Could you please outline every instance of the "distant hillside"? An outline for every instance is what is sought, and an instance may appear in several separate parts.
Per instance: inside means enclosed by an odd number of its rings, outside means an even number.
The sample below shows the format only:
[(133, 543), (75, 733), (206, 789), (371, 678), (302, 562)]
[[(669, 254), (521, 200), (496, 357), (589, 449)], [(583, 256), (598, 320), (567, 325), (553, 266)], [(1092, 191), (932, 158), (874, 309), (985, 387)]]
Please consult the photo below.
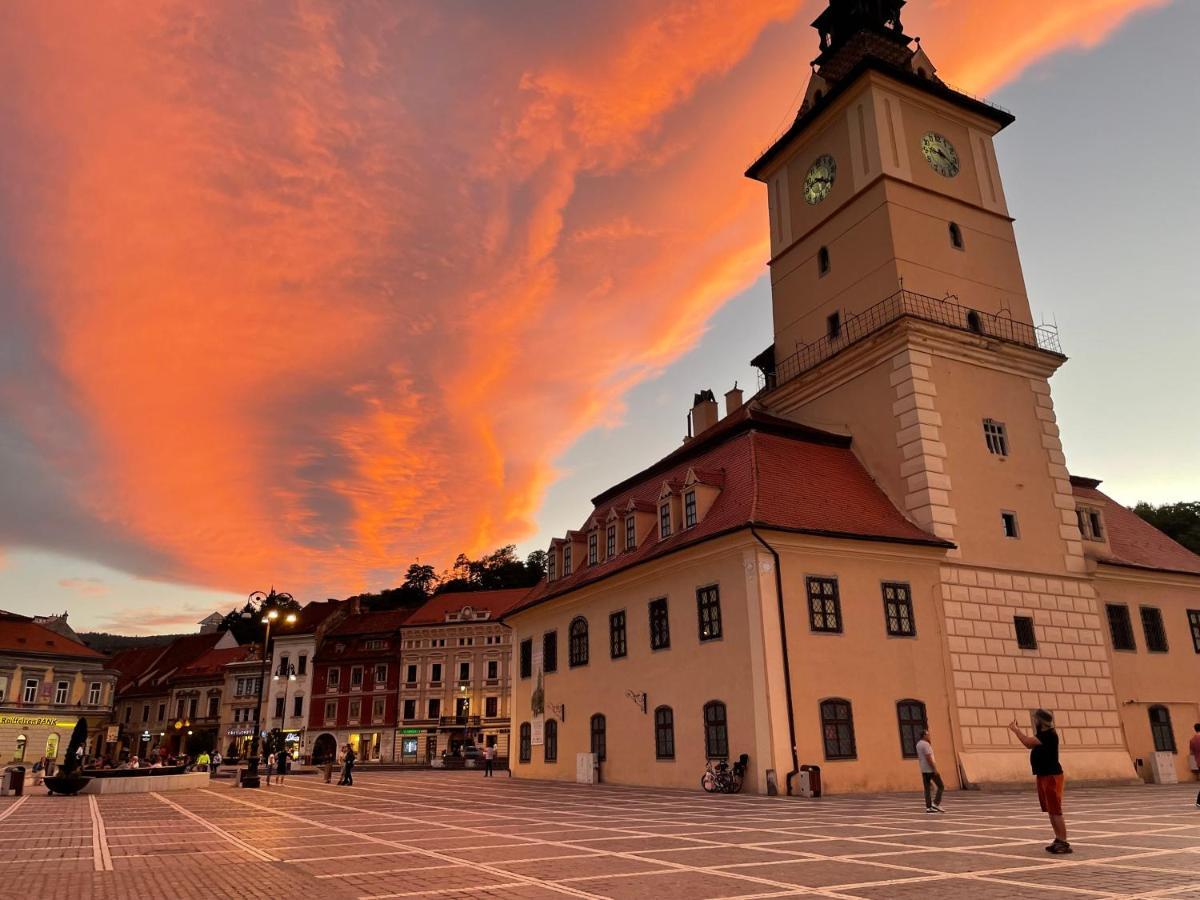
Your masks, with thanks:
[(79, 637), (88, 646), (102, 653), (110, 654), (127, 649), (150, 646), (162, 646), (184, 635), (179, 634), (136, 636), (113, 634), (102, 632), (80, 632)]

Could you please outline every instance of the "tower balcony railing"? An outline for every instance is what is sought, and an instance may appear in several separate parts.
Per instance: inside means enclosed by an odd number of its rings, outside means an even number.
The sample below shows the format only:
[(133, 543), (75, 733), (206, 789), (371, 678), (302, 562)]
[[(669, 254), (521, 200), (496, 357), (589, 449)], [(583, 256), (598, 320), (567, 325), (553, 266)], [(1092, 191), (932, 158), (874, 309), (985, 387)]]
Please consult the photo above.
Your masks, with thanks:
[(957, 304), (952, 298), (940, 299), (902, 289), (884, 300), (841, 323), (837, 331), (801, 347), (793, 354), (777, 362), (773, 375), (764, 379), (764, 385), (769, 388), (781, 385), (807, 372), (838, 353), (876, 333), (902, 318), (912, 318), (1001, 341), (1062, 355), (1057, 327), (1050, 325), (1033, 325), (1007, 317), (983, 312)]

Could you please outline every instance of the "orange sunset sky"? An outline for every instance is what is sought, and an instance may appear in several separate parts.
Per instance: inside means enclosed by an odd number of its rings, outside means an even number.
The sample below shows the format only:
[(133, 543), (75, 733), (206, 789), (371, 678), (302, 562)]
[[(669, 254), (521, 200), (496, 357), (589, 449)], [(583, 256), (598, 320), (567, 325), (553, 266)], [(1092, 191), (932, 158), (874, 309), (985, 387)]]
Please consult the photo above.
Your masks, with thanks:
[[(17, 2), (0, 11), (0, 311), (0, 592), (3, 606), (134, 626), (118, 612), (134, 604), (93, 567), (158, 584), (159, 627), (198, 619), (174, 584), (239, 596), (274, 583), (307, 600), (394, 585), (414, 556), (446, 566), (456, 554), (538, 541), (583, 519), (588, 509), (546, 512), (565, 455), (586, 433), (647, 414), (626, 400), (632, 388), (666, 371), (701, 340), (714, 313), (765, 273), (767, 230), (763, 189), (740, 172), (792, 118), (817, 44), (809, 24), (824, 3), (790, 0), (581, 3), (507, 2)], [(948, 82), (976, 93), (996, 92), (1054, 54), (1089, 52), (1167, 0), (911, 0), (903, 15)], [(63, 593), (30, 597), (27, 552), (78, 562), (55, 574)], [(621, 462), (628, 473), (653, 461), (635, 445)], [(672, 399), (673, 440), (691, 395)]]

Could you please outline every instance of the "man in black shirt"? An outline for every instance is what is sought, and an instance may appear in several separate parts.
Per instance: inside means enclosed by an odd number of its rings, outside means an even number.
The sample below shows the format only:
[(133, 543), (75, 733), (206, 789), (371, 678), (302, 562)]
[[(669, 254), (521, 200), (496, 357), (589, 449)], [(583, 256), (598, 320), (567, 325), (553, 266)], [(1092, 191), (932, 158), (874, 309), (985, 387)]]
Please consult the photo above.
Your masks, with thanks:
[(1064, 776), (1059, 760), (1059, 738), (1053, 726), (1053, 714), (1043, 709), (1038, 709), (1034, 714), (1035, 735), (1028, 735), (1022, 731), (1014, 719), (1008, 727), (1023, 745), (1030, 749), (1030, 764), (1036, 779), (1038, 796), (1042, 811), (1047, 813), (1055, 834), (1055, 840), (1044, 849), (1053, 854), (1068, 854), (1074, 852), (1067, 840), (1067, 834), (1062, 807)]

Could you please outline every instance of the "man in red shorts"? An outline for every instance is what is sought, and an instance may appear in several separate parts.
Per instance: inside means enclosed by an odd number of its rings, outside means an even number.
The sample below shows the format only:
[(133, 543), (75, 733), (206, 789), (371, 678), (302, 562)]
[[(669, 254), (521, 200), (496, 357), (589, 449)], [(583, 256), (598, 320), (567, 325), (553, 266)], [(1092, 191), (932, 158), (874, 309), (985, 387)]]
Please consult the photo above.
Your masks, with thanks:
[(1059, 762), (1059, 738), (1053, 726), (1053, 714), (1043, 709), (1038, 709), (1034, 714), (1035, 735), (1028, 735), (1022, 731), (1015, 720), (1010, 723), (1009, 728), (1023, 745), (1030, 749), (1030, 764), (1036, 779), (1038, 797), (1042, 810), (1047, 813), (1055, 835), (1055, 840), (1044, 849), (1051, 854), (1069, 854), (1073, 851), (1068, 841), (1062, 806), (1064, 778), (1063, 771)]

